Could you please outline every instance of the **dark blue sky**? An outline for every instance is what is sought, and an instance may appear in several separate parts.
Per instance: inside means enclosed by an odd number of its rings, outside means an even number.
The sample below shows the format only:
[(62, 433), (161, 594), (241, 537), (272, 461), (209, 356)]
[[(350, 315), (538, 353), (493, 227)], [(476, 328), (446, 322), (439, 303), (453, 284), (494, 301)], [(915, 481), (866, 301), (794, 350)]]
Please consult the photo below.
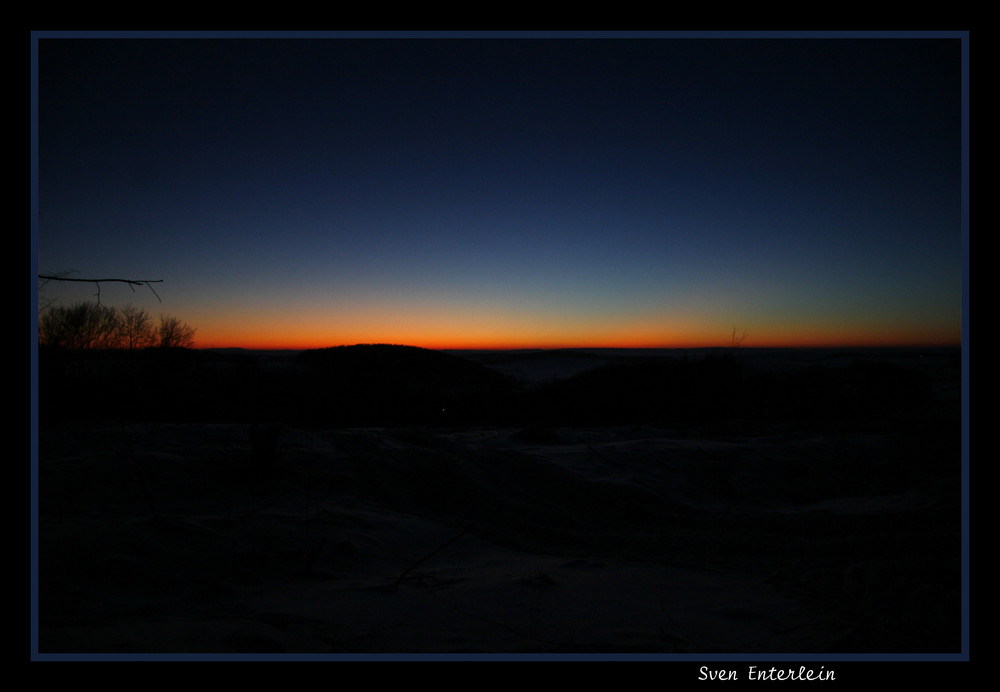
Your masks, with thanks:
[[(378, 341), (437, 347), (722, 345), (735, 325), (749, 332), (748, 345), (876, 343), (956, 343), (960, 340), (962, 256), (961, 41), (957, 38), (594, 38), (168, 38), (40, 38), (38, 42), (38, 271), (164, 280), (154, 295), (106, 285), (100, 299), (179, 316), (197, 327), (198, 346), (319, 346)], [(44, 299), (93, 299), (94, 286), (49, 283)]]

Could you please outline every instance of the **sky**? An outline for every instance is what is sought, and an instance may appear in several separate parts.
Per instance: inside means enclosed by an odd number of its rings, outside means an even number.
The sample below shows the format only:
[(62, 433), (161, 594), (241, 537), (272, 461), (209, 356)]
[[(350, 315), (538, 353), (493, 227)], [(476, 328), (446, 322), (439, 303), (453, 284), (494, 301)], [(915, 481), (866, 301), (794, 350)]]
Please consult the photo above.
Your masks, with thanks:
[[(196, 328), (195, 347), (312, 348), (359, 343), (393, 343), (435, 348), (704, 347), (727, 345), (735, 327), (749, 346), (957, 345), (961, 342), (963, 261), (962, 42), (954, 33), (914, 37), (666, 35), (346, 34), (273, 38), (264, 34), (67, 37), (56, 33), (37, 38), (36, 213), (33, 220), (38, 274), (162, 281), (153, 288), (103, 283), (99, 301), (178, 317)], [(41, 305), (98, 300), (94, 284), (47, 281), (37, 294)]]

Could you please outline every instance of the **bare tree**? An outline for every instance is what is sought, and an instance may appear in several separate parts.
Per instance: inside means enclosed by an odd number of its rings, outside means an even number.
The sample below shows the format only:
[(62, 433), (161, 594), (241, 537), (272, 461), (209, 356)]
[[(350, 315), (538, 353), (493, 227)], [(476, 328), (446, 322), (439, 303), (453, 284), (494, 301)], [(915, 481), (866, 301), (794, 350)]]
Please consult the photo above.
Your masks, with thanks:
[(736, 326), (733, 326), (732, 332), (729, 344), (729, 348), (734, 349), (740, 347), (747, 337), (748, 333), (745, 329), (738, 333)]
[(193, 339), (196, 329), (183, 322), (176, 317), (161, 315), (158, 333), (159, 340), (158, 345), (165, 348), (178, 347), (190, 348), (193, 344)]
[(39, 342), (46, 346), (66, 348), (74, 350), (113, 347), (115, 343), (118, 329), (118, 319), (116, 311), (110, 307), (88, 302), (81, 302), (66, 306), (51, 306), (39, 317)]
[(156, 334), (152, 320), (146, 311), (136, 307), (130, 303), (119, 309), (117, 340), (120, 347), (131, 351), (152, 346), (156, 340)]

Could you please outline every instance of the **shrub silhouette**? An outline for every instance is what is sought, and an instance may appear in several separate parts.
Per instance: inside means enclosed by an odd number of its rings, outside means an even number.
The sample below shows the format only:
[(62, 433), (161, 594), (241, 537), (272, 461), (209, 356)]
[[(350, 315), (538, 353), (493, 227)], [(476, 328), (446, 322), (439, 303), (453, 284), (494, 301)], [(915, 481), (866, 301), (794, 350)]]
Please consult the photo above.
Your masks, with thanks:
[(178, 319), (172, 316), (161, 316), (158, 332), (158, 346), (166, 348), (190, 348), (193, 344), (193, 339), (196, 329)]
[(131, 351), (146, 348), (153, 345), (157, 339), (152, 320), (146, 311), (136, 307), (130, 303), (120, 308), (117, 318), (117, 346)]
[(39, 318), (39, 341), (41, 345), (52, 348), (62, 348), (72, 350), (107, 348), (116, 346), (119, 322), (115, 308), (85, 301), (66, 306), (53, 306), (46, 309)]
[[(164, 420), (187, 416), (213, 398), (210, 380), (201, 376), (199, 354), (184, 348), (149, 348), (155, 344), (179, 347), (190, 345), (194, 329), (172, 317), (160, 322), (168, 327), (157, 332), (145, 311), (128, 305), (120, 309), (85, 301), (66, 306), (47, 306), (39, 316), (38, 384), (40, 420), (82, 419), (106, 417), (127, 420), (153, 419)], [(205, 383), (208, 396), (197, 390)]]

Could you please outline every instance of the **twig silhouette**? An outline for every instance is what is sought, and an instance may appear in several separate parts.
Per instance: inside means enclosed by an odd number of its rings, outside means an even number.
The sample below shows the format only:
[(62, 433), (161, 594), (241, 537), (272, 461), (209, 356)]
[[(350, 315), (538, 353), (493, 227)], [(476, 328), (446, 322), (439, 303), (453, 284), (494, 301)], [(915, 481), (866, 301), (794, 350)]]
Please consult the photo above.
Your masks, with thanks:
[(64, 281), (90, 283), (94, 283), (97, 287), (98, 304), (100, 301), (100, 284), (108, 282), (126, 283), (134, 293), (135, 289), (134, 286), (145, 286), (149, 288), (157, 298), (159, 302), (163, 302), (150, 284), (163, 282), (163, 280), (137, 280), (113, 278), (92, 279), (74, 278), (69, 278), (61, 276), (45, 275), (38, 275), (38, 278), (47, 281)]

